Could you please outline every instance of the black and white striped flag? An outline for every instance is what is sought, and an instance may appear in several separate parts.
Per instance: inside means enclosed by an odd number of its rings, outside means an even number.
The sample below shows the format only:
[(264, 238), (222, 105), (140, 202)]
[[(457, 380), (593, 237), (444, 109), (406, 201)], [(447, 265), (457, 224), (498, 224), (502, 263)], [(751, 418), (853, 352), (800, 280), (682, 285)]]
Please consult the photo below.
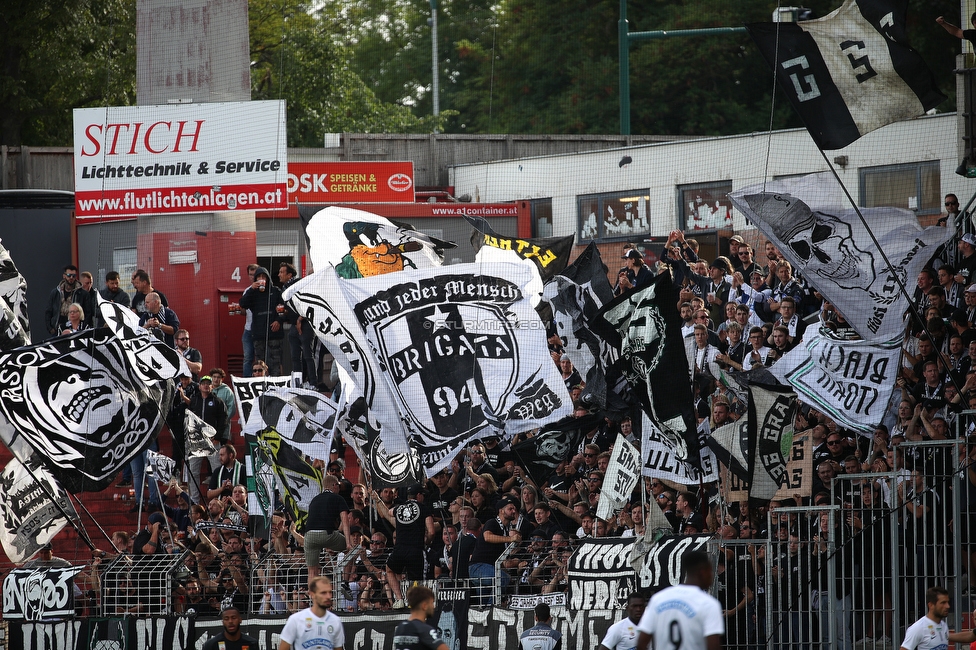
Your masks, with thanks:
[(846, 0), (840, 8), (820, 19), (795, 23), (754, 23), (745, 25), (768, 64), (774, 68), (778, 84), (802, 119), (820, 150), (842, 149), (867, 133), (893, 122), (918, 117), (947, 99), (937, 88), (932, 74), (918, 53), (908, 45), (905, 31), (907, 0)]

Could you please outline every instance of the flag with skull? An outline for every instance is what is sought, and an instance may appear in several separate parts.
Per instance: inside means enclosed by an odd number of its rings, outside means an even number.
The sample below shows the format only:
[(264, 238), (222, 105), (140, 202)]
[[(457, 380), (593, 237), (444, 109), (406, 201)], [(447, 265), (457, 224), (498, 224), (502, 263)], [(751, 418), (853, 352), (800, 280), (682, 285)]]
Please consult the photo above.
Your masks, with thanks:
[(952, 234), (949, 228), (937, 226), (921, 227), (915, 214), (911, 210), (888, 207), (859, 209), (864, 221), (847, 202), (843, 189), (833, 176), (826, 172), (750, 186), (729, 194), (733, 204), (773, 242), (798, 273), (836, 307), (863, 339), (875, 341), (888, 341), (903, 336), (905, 327), (903, 317), (910, 304), (900, 286), (909, 286), (934, 253)]

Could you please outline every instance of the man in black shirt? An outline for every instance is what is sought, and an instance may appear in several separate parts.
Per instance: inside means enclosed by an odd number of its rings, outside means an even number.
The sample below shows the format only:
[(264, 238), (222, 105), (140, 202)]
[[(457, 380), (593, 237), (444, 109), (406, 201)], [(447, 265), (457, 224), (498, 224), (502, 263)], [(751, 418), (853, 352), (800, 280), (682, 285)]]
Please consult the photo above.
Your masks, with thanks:
[(407, 490), (408, 501), (393, 508), (392, 514), (396, 529), (395, 541), (392, 552), (387, 562), (387, 579), (395, 599), (393, 609), (403, 608), (406, 604), (403, 599), (400, 584), (404, 578), (411, 580), (421, 580), (425, 578), (424, 563), (424, 549), (426, 544), (433, 540), (436, 533), (431, 512), (417, 497), (423, 498), (423, 491), (420, 485), (412, 485)]
[(521, 535), (513, 524), (519, 513), (518, 505), (510, 497), (500, 499), (497, 505), (498, 517), (485, 523), (482, 533), (478, 538), (470, 561), (469, 572), (472, 578), (480, 578), (482, 587), (480, 591), (481, 605), (491, 605), (491, 597), (487, 592), (496, 579), (500, 580), (503, 588), (507, 586), (510, 579), (509, 575), (503, 568), (497, 576), (495, 570), (495, 563), (504, 551), (507, 544), (521, 542)]
[(407, 601), (411, 610), (409, 619), (395, 628), (393, 643), (394, 650), (448, 650), (448, 646), (442, 641), (440, 630), (424, 622), (433, 615), (435, 610), (434, 593), (428, 588), (421, 586), (414, 586), (407, 592)]
[(223, 631), (210, 638), (203, 646), (203, 650), (250, 650), (255, 650), (259, 647), (257, 640), (242, 633), (240, 629), (241, 621), (241, 612), (235, 607), (227, 607), (221, 614), (221, 619)]
[(219, 449), (218, 456), (220, 463), (219, 469), (211, 474), (207, 496), (208, 500), (216, 498), (231, 497), (234, 485), (246, 485), (246, 470), (243, 464), (236, 460), (236, 448), (230, 444), (224, 444)]
[(305, 536), (305, 553), (310, 581), (320, 575), (320, 555), (324, 548), (336, 551), (344, 551), (350, 547), (348, 507), (345, 500), (337, 494), (339, 483), (335, 476), (325, 475), (322, 480), (324, 491), (310, 501)]

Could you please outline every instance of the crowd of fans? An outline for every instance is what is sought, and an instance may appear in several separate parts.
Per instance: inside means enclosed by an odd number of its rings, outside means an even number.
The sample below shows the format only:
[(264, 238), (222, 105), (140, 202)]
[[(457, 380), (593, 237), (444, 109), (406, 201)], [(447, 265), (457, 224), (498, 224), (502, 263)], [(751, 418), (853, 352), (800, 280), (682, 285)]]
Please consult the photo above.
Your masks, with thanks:
[[(919, 275), (914, 300), (919, 318), (911, 318), (889, 428), (879, 422), (871, 437), (844, 430), (824, 414), (802, 405), (795, 423), (797, 434), (812, 438), (814, 475), (806, 492), (756, 508), (745, 499), (729, 503), (720, 483), (690, 486), (645, 476), (618, 515), (605, 520), (595, 516), (617, 434), (641, 447), (630, 418), (602, 420), (544, 482), (537, 482), (511, 447), (531, 433), (508, 442), (489, 436), (468, 446), (443, 470), (418, 487), (374, 489), (362, 482), (358, 468), (345, 468), (342, 441), (318, 465), (325, 470), (324, 491), (337, 497), (313, 502), (307, 523), (291, 522), (280, 503), (267, 531), (256, 529), (247, 512), (246, 475), (234, 471), (233, 446), (228, 444), (204, 504), (193, 504), (182, 484), (173, 480), (161, 493), (162, 513), (152, 514), (149, 527), (130, 536), (118, 533), (117, 548), (137, 556), (187, 551), (188, 578), (175, 594), (175, 610), (214, 615), (229, 604), (257, 613), (291, 613), (307, 605), (304, 592), (309, 576), (330, 570), (338, 582), (337, 610), (351, 612), (403, 608), (402, 580), (463, 580), (475, 604), (494, 604), (497, 596), (567, 592), (569, 558), (580, 541), (592, 537), (643, 537), (650, 521), (666, 520), (670, 534), (712, 534), (728, 543), (718, 558), (718, 595), (725, 608), (729, 642), (744, 645), (760, 643), (768, 598), (782, 615), (774, 627), (779, 637), (814, 641), (825, 633), (828, 592), (837, 598), (838, 632), (845, 641), (892, 638), (891, 609), (922, 598), (927, 580), (954, 571), (976, 585), (976, 548), (955, 568), (944, 542), (949, 531), (967, 535), (976, 517), (976, 446), (961, 444), (957, 460), (947, 448), (903, 446), (905, 442), (953, 439), (959, 412), (975, 406), (976, 284), (963, 284), (976, 264), (976, 240), (969, 234)], [(799, 343), (806, 327), (828, 327), (844, 338), (857, 337), (844, 318), (814, 290), (768, 242), (763, 246), (763, 265), (740, 236), (729, 240), (729, 255), (701, 261), (696, 242), (675, 231), (668, 239), (666, 254), (656, 270), (646, 266), (636, 246), (628, 247), (615, 291), (622, 292), (649, 283), (661, 265), (669, 265), (679, 287), (683, 336), (693, 339), (695, 405), (700, 420), (708, 419), (712, 431), (743, 416), (746, 405), (718, 381), (718, 370), (745, 370), (774, 364)], [(549, 339), (550, 352), (574, 398), (585, 388), (586, 368), (575, 368), (557, 335)], [(905, 564), (902, 603), (893, 603), (888, 576), (894, 551)], [(827, 543), (836, 545), (836, 584), (827, 592)], [(816, 507), (831, 503), (842, 506), (835, 518), (814, 509), (800, 514), (789, 507)], [(763, 540), (772, 540), (777, 553), (768, 576)], [(860, 474), (889, 472), (897, 467), (897, 478), (862, 478)], [(960, 521), (947, 506), (955, 497), (962, 504)], [(587, 405), (577, 401), (575, 415), (586, 415)], [(902, 534), (893, 539), (892, 517)], [(309, 554), (304, 535), (316, 540)], [(852, 617), (853, 607), (870, 614)]]

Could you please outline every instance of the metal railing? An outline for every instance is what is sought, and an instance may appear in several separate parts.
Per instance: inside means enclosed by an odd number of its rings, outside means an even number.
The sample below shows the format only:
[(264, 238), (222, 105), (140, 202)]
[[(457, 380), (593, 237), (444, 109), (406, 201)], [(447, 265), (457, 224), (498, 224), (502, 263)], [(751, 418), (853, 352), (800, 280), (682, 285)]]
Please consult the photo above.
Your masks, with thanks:
[(186, 560), (190, 553), (185, 552), (177, 555), (162, 554), (134, 556), (120, 555), (113, 559), (104, 569), (100, 577), (100, 600), (98, 608), (102, 616), (166, 616), (182, 613), (177, 605), (179, 595), (189, 575)]

